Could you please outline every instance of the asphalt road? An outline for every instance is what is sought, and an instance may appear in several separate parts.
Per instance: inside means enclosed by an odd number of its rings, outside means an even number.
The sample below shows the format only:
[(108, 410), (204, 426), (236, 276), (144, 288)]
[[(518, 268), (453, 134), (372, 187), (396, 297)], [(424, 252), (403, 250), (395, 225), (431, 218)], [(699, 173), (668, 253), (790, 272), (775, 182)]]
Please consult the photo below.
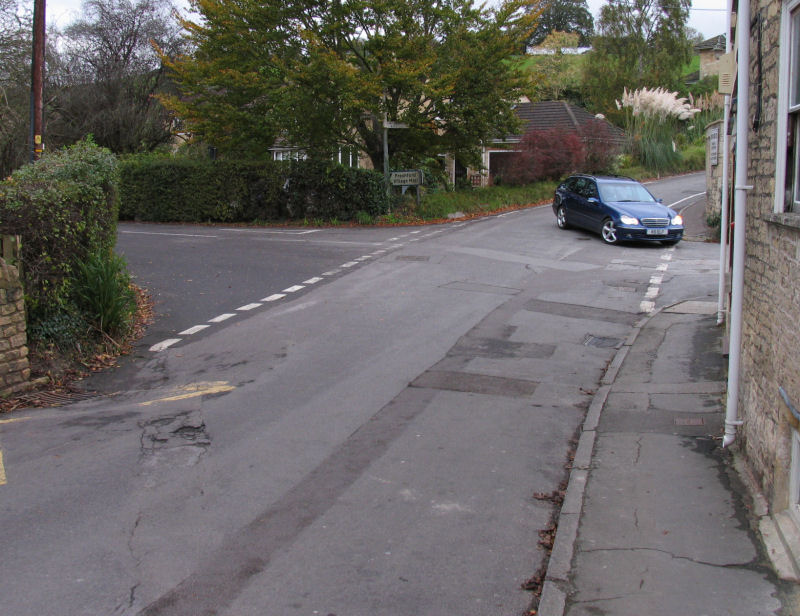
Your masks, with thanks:
[[(295, 615), (522, 614), (532, 599), (520, 585), (535, 573), (545, 556), (537, 543), (555, 508), (532, 495), (556, 491), (564, 478), (572, 441), (606, 365), (642, 313), (675, 297), (707, 300), (717, 255), (716, 245), (688, 241), (669, 249), (657, 245), (606, 247), (597, 236), (577, 231), (559, 232), (551, 208), (545, 207), (470, 222), (429, 228), (320, 230), (302, 235), (193, 226), (121, 225), (120, 245), (140, 283), (150, 287), (162, 315), (131, 359), (115, 374), (93, 380), (100, 390), (121, 392), (61, 408), (24, 411), (0, 422), (0, 447), (5, 481), (0, 490), (0, 614), (41, 616), (71, 614)], [(651, 185), (653, 192), (670, 204), (703, 191), (702, 175)]]

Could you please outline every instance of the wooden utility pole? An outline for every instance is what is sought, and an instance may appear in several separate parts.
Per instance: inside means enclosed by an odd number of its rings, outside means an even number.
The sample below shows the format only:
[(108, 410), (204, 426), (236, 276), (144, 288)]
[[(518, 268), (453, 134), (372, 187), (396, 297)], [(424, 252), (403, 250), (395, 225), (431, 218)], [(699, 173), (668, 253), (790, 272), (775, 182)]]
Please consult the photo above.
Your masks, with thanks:
[(33, 39), (32, 67), (31, 74), (30, 127), (31, 162), (39, 159), (44, 148), (43, 137), (43, 90), (45, 55), (45, 22), (46, 0), (34, 0)]

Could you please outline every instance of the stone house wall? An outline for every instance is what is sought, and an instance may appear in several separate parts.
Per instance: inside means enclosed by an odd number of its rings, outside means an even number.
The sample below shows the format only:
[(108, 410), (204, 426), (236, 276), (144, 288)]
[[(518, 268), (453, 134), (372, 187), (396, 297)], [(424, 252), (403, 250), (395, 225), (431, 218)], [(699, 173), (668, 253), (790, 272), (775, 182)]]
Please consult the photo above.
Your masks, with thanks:
[[(762, 17), (762, 41), (761, 121), (757, 130), (749, 129), (749, 171), (747, 179), (736, 179), (737, 184), (753, 184), (747, 202), (747, 217), (741, 371), (739, 398), (740, 417), (743, 421), (739, 438), (750, 466), (755, 471), (773, 512), (780, 512), (790, 506), (789, 487), (792, 461), (793, 420), (778, 390), (781, 386), (795, 403), (800, 402), (800, 214), (775, 214), (774, 206), (775, 182), (777, 148), (785, 144), (785, 136), (777, 136), (780, 18), (781, 4), (779, 0), (751, 1), (752, 17)], [(751, 78), (749, 120), (756, 117), (758, 103), (758, 67), (756, 29), (751, 34), (750, 74)]]
[(8, 264), (0, 257), (0, 398), (27, 388), (30, 374), (26, 333), (26, 321), (22, 288), (16, 268)]
[(700, 59), (700, 64), (699, 68), (700, 78), (702, 79), (708, 76), (718, 75), (720, 71), (720, 58), (724, 55), (724, 51), (716, 50), (704, 50), (699, 53)]

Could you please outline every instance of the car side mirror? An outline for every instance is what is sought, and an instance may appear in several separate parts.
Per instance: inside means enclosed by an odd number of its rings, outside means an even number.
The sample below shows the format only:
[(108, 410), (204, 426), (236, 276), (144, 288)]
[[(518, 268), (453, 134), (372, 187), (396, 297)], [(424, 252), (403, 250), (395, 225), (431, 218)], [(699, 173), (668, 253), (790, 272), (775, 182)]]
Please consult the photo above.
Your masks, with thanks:
[(597, 198), (593, 197), (589, 197), (587, 201), (592, 204), (598, 204), (599, 202), (599, 200)]
[(659, 198), (655, 200), (658, 202), (659, 203), (663, 203), (663, 198)]

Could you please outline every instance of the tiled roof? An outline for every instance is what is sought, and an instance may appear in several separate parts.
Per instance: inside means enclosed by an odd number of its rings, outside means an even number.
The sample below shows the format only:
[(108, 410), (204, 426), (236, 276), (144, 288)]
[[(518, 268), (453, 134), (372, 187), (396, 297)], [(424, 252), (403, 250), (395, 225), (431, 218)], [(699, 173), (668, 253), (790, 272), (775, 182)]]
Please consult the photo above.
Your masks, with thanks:
[(708, 39), (694, 46), (695, 51), (703, 51), (708, 50), (721, 51), (725, 51), (726, 47), (726, 36), (723, 34)]
[[(543, 101), (534, 103), (520, 103), (516, 105), (515, 112), (522, 122), (522, 135), (509, 135), (503, 141), (519, 141), (525, 133), (535, 130), (545, 130), (555, 128), (572, 129), (580, 134), (586, 124), (596, 120), (597, 118), (584, 109), (563, 101)], [(608, 138), (615, 140), (621, 139), (625, 136), (622, 130), (608, 122), (603, 120), (608, 132)]]

